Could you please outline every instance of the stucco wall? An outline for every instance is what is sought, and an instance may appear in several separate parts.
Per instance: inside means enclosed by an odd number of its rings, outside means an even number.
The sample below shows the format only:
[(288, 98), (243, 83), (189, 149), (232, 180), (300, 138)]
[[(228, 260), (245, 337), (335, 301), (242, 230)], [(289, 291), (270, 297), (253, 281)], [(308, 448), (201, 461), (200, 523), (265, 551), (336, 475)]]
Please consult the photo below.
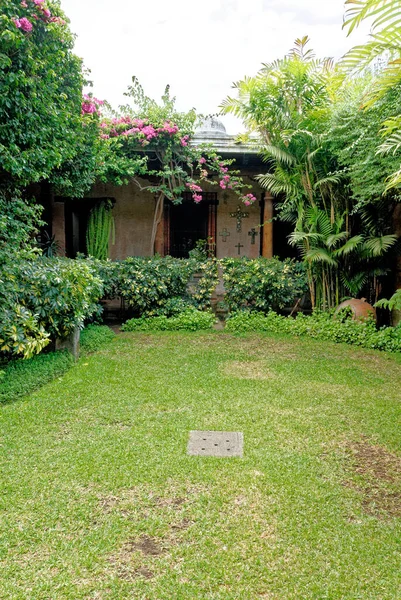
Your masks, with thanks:
[[(133, 183), (128, 185), (116, 187), (108, 184), (96, 184), (86, 198), (114, 198), (116, 202), (113, 211), (116, 232), (115, 239), (115, 245), (110, 245), (110, 259), (122, 259), (128, 256), (147, 256), (151, 254), (150, 242), (155, 204), (154, 196), (149, 192), (140, 190), (138, 186)], [(242, 173), (245, 182), (253, 185), (251, 190), (258, 200), (253, 206), (245, 207), (232, 190), (223, 190), (218, 186), (207, 185), (203, 186), (205, 192), (216, 192), (219, 203), (217, 209), (217, 231), (216, 250), (218, 258), (229, 256), (235, 257), (240, 256), (255, 257), (259, 255), (260, 243), (260, 231), (259, 226), (261, 221), (259, 201), (262, 195), (262, 189), (247, 176)], [(54, 203), (53, 208), (53, 231), (62, 248), (65, 248), (65, 234), (64, 203)], [(248, 217), (242, 219), (241, 232), (237, 231), (236, 217), (230, 217), (230, 213), (235, 213), (240, 203), (242, 212), (248, 213)], [(258, 232), (252, 245), (252, 237), (248, 234), (253, 227)], [(222, 233), (225, 228), (229, 234), (225, 242)], [(239, 255), (237, 244), (241, 244)]]
[[(245, 256), (252, 258), (259, 256), (260, 244), (260, 236), (261, 210), (259, 202), (262, 196), (262, 191), (260, 187), (242, 172), (241, 174), (245, 183), (253, 186), (246, 193), (251, 192), (256, 196), (257, 200), (252, 206), (246, 207), (232, 190), (222, 190), (219, 186), (203, 185), (204, 192), (217, 192), (218, 205), (217, 210), (217, 231), (216, 250), (217, 258)], [(239, 206), (242, 212), (249, 215), (241, 220), (241, 231), (237, 231), (237, 218), (229, 215), (236, 212)], [(252, 237), (248, 234), (253, 227), (257, 233), (255, 239), (255, 243), (252, 245)], [(226, 236), (222, 235), (225, 230), (229, 235)], [(243, 247), (239, 247), (240, 255), (238, 252), (238, 243)]]

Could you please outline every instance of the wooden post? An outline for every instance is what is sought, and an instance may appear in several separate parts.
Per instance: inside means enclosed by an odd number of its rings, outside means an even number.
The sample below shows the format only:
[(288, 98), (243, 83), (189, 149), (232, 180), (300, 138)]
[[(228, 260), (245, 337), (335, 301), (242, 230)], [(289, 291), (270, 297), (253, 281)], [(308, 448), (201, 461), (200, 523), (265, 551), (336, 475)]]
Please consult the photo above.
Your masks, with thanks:
[(265, 192), (264, 195), (263, 221), (262, 240), (262, 256), (266, 258), (273, 258), (273, 220), (272, 222), (273, 214), (273, 202), (272, 197), (269, 192)]

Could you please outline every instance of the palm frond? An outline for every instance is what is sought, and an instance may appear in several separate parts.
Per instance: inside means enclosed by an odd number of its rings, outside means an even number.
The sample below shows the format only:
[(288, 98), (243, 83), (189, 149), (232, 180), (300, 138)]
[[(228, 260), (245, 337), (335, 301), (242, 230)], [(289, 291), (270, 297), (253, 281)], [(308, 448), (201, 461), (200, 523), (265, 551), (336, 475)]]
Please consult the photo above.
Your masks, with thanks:
[(322, 236), (315, 232), (310, 232), (300, 231), (294, 230), (288, 237), (289, 244), (293, 246), (301, 244), (307, 243), (317, 244), (322, 242)]
[(361, 290), (367, 282), (369, 278), (367, 271), (363, 271), (352, 275), (353, 276), (348, 276), (344, 273), (341, 274), (341, 280), (345, 288), (349, 291), (352, 296), (357, 296)]
[(285, 181), (278, 179), (274, 174), (256, 175), (256, 180), (260, 183), (261, 187), (270, 191), (273, 195), (286, 194), (289, 196), (297, 194), (297, 189), (291, 182)]
[(329, 249), (333, 248), (340, 242), (344, 240), (348, 237), (348, 234), (345, 230), (341, 232), (329, 235), (326, 240), (326, 245)]
[(401, 131), (396, 133), (395, 133), (390, 136), (381, 144), (377, 150), (376, 154), (396, 154), (401, 147)]
[(392, 189), (401, 187), (401, 166), (400, 169), (394, 173), (388, 178), (387, 183), (385, 188), (385, 192), (387, 192)]
[(337, 174), (327, 175), (327, 176), (320, 179), (314, 184), (314, 189), (317, 189), (328, 184), (339, 184), (343, 176), (342, 172)]
[(350, 35), (354, 29), (358, 27), (364, 19), (374, 17), (372, 28), (374, 30), (384, 25), (387, 28), (391, 28), (399, 20), (401, 9), (401, 0), (393, 0), (390, 2), (382, 0), (346, 0), (345, 5), (349, 7), (346, 12), (344, 21), (343, 28), (348, 28), (348, 35)]
[(375, 257), (383, 255), (385, 252), (395, 244), (397, 240), (397, 236), (393, 234), (376, 237), (370, 237), (364, 241), (364, 246), (371, 256)]
[(312, 248), (305, 253), (305, 259), (312, 263), (323, 263), (327, 264), (331, 266), (337, 266), (337, 262), (329, 252), (324, 248)]
[(269, 158), (273, 158), (273, 159), (286, 165), (291, 165), (295, 164), (296, 160), (294, 156), (288, 152), (281, 148), (277, 146), (269, 145), (265, 145), (262, 149), (262, 153), (265, 159)]
[(349, 254), (354, 251), (363, 243), (363, 239), (364, 239), (362, 235), (357, 235), (352, 237), (342, 246), (343, 247), (337, 249), (335, 252), (336, 256), (343, 256)]

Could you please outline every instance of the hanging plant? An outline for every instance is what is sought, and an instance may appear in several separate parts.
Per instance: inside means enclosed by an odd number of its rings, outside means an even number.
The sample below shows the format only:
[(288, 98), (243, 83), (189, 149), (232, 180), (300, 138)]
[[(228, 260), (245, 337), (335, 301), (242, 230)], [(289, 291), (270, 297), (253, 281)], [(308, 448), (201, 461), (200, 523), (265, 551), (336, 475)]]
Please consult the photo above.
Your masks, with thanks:
[(110, 236), (112, 239), (112, 244), (115, 245), (115, 222), (112, 214), (113, 204), (112, 200), (106, 199), (98, 203), (90, 212), (87, 226), (86, 239), (87, 251), (88, 255), (98, 259), (104, 260), (108, 258), (109, 254), (109, 248)]

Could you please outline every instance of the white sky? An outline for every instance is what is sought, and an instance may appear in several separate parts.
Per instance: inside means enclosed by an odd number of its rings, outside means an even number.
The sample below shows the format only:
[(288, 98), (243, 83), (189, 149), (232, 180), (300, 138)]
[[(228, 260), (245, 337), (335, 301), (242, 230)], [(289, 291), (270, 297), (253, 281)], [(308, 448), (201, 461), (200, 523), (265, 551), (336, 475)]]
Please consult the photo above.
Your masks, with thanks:
[[(72, 31), (77, 34), (76, 53), (84, 59), (85, 66), (91, 70), (95, 96), (106, 99), (114, 106), (128, 102), (123, 95), (135, 74), (148, 95), (159, 99), (167, 83), (171, 85), (172, 94), (177, 96), (177, 107), (183, 111), (195, 107), (201, 114), (217, 113), (219, 104), (231, 91), (231, 84), (247, 75), (255, 75), (263, 62), (269, 62), (287, 53), (296, 38), (309, 35), (312, 47), (320, 57), (331, 56), (339, 58), (352, 46), (365, 41), (368, 33), (367, 26), (356, 31), (348, 39), (342, 28), (345, 0), (204, 0), (200, 2), (192, 0), (61, 0), (62, 8), (70, 19)], [(223, 117), (228, 133), (237, 133), (242, 125), (232, 117)]]

